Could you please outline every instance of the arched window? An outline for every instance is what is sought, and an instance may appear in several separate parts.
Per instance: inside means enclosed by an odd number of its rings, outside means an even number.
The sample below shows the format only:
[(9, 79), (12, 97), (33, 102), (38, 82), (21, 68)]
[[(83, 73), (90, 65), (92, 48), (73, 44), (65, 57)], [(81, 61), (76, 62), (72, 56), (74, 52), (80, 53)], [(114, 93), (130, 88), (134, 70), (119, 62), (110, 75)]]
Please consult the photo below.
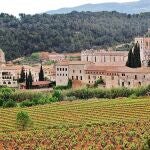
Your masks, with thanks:
[(4, 84), (6, 84), (5, 80), (3, 83)]
[(10, 80), (8, 83), (9, 84), (11, 84)]

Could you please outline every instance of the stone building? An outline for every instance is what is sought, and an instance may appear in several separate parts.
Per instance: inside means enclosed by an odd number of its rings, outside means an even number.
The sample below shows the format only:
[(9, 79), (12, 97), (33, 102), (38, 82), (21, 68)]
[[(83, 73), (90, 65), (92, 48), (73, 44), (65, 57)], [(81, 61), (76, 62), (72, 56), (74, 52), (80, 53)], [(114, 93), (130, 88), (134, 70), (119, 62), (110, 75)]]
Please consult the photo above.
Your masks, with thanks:
[(150, 83), (150, 68), (146, 67), (145, 67), (134, 69), (123, 66), (114, 66), (108, 65), (104, 66), (100, 65), (96, 65), (90, 62), (63, 62), (65, 63), (60, 63), (56, 65), (56, 85), (59, 86), (61, 85), (66, 86), (68, 83), (69, 79), (73, 81), (73, 84), (78, 83), (79, 87), (87, 85), (93, 85), (98, 79), (102, 79), (104, 81), (104, 85), (103, 86), (107, 88), (118, 87), (127, 87), (132, 88), (145, 85), (149, 85)]
[(106, 88), (119, 87), (127, 87), (132, 88), (140, 86), (150, 85), (150, 68), (146, 67), (145, 67), (134, 69), (123, 66), (102, 66), (90, 65), (86, 67), (85, 72), (86, 76), (84, 81), (88, 84), (93, 84), (99, 79), (103, 79)]
[(69, 79), (78, 81), (82, 81), (80, 82), (84, 81), (85, 76), (85, 72), (84, 70), (86, 66), (86, 64), (91, 64), (91, 62), (75, 61), (64, 61), (62, 62), (61, 62), (57, 64), (56, 65), (56, 86), (64, 86), (68, 85), (68, 83)]
[(121, 63), (125, 64), (127, 60), (128, 56), (128, 52), (126, 51), (112, 51), (100, 50), (96, 50), (90, 49), (92, 50), (86, 50), (81, 52), (81, 61), (90, 61), (96, 64), (111, 63)]
[(149, 29), (147, 34), (142, 37), (136, 37), (135, 40), (135, 44), (137, 41), (140, 45), (140, 49), (141, 61), (144, 66), (147, 66), (149, 61), (150, 61), (150, 29)]

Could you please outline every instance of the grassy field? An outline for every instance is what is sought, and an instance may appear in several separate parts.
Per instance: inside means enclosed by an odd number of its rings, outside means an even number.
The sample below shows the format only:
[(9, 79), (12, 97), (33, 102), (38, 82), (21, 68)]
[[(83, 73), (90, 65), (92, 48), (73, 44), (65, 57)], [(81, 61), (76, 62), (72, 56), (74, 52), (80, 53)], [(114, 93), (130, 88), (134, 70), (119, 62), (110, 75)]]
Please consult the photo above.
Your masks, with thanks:
[[(66, 149), (83, 149), (87, 150), (104, 149), (109, 150), (118, 149), (131, 149), (140, 150), (144, 147), (149, 148), (145, 143), (150, 135), (150, 98), (143, 99), (129, 99), (107, 100), (96, 100), (80, 101), (66, 102), (56, 103), (28, 108), (0, 109), (0, 149), (17, 149), (15, 148), (24, 149)], [(16, 115), (20, 110), (27, 111), (31, 117), (34, 123), (33, 130), (25, 131), (23, 132), (17, 131), (15, 123)]]

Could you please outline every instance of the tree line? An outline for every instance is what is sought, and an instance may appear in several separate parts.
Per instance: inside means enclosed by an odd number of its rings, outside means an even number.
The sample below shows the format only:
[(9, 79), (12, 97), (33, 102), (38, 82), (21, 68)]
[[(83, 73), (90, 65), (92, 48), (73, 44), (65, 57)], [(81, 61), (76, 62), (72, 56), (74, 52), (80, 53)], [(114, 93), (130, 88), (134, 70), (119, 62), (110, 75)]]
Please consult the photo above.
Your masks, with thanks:
[(107, 48), (108, 46), (112, 46), (119, 43), (123, 43), (130, 42), (136, 36), (145, 34), (147, 30), (150, 25), (150, 13), (133, 14), (133, 15), (115, 12), (116, 11), (110, 12), (75, 12), (75, 11), (68, 14), (62, 14), (54, 15), (42, 14), (30, 15), (20, 14), (18, 18), (12, 15), (7, 14), (3, 13), (0, 14), (0, 48), (2, 48), (6, 54), (6, 59), (9, 60), (22, 56), (27, 56), (34, 52), (42, 51), (42, 50), (50, 52), (54, 50), (57, 52), (75, 52), (79, 51), (83, 49), (96, 48)]

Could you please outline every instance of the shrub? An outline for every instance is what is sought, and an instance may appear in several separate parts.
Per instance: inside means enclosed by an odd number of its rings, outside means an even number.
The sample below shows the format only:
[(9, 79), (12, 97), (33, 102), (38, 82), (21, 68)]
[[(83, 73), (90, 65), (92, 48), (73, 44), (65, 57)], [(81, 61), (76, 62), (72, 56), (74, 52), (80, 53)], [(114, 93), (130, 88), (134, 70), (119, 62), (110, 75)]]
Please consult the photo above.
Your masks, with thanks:
[(58, 102), (59, 101), (57, 97), (53, 97), (49, 98), (49, 100), (50, 104), (52, 102)]
[(4, 89), (4, 87), (0, 89), (0, 93), (2, 94), (0, 94), (2, 99), (6, 101), (9, 100), (14, 91), (10, 88), (5, 87)]
[(141, 96), (145, 96), (146, 95), (149, 90), (150, 92), (150, 90), (149, 86), (145, 87), (141, 87), (134, 89), (133, 90), (133, 94), (134, 92), (137, 97)]
[(68, 95), (65, 96), (70, 97), (74, 96), (78, 99), (88, 99), (94, 97), (94, 94), (92, 93), (94, 93), (92, 89), (88, 88), (84, 88), (86, 89), (81, 89), (73, 91), (73, 90), (66, 94)]
[[(30, 100), (33, 99), (38, 99), (43, 97), (43, 95), (48, 95), (45, 93), (37, 92), (39, 93), (35, 92), (28, 91), (26, 92), (21, 91), (17, 91), (15, 92), (11, 95), (11, 99), (16, 100), (14, 101), (22, 102), (22, 101), (30, 99)], [(49, 96), (51, 94), (50, 92)]]
[(16, 119), (17, 126), (19, 129), (20, 130), (25, 130), (26, 128), (31, 126), (32, 125), (32, 121), (31, 121), (30, 117), (27, 112), (22, 111), (18, 113)]
[(95, 89), (94, 91), (96, 99), (97, 98), (107, 98), (107, 97), (106, 94), (107, 96), (107, 91), (104, 89)]
[(26, 100), (20, 103), (20, 107), (30, 107), (34, 105), (34, 102), (29, 100)]
[(9, 100), (3, 103), (3, 107), (6, 108), (16, 107), (17, 105), (17, 103), (16, 102), (12, 100)]
[(130, 96), (131, 92), (129, 89), (125, 88), (112, 88), (109, 93), (108, 99), (109, 98), (113, 98), (122, 97), (126, 97)]
[(55, 90), (53, 94), (52, 95), (53, 99), (54, 97), (58, 99), (58, 101), (62, 101), (63, 100), (63, 96), (60, 90)]

